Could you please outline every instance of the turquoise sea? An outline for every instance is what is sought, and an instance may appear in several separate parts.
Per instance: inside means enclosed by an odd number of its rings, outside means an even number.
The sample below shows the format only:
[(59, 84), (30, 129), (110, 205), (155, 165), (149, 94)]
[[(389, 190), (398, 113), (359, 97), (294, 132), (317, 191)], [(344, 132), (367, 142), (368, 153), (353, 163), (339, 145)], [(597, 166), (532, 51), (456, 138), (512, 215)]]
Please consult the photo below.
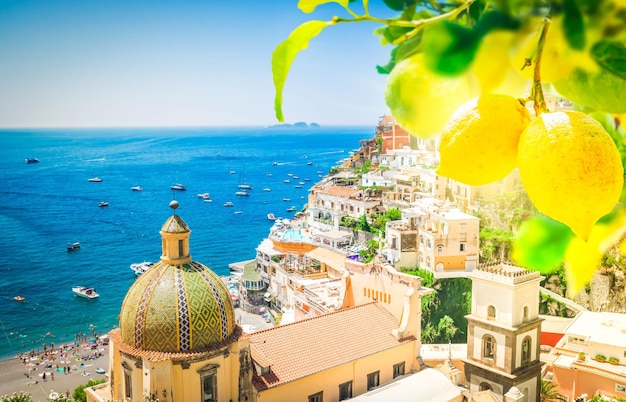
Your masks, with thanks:
[[(103, 333), (115, 326), (124, 296), (135, 279), (129, 264), (144, 261), (158, 261), (161, 252), (160, 227), (172, 213), (168, 203), (174, 198), (180, 202), (178, 213), (191, 228), (191, 253), (194, 259), (207, 265), (219, 275), (229, 275), (229, 263), (253, 259), (256, 247), (268, 233), (271, 223), (267, 218), (268, 212), (287, 219), (295, 214), (286, 210), (293, 205), (299, 210), (305, 206), (308, 189), (351, 151), (359, 147), (359, 140), (373, 138), (374, 127), (294, 128), (230, 128), (75, 129), (0, 130), (0, 182), (2, 186), (0, 201), (0, 359), (12, 357), (21, 352), (42, 347), (44, 343), (73, 342), (76, 333), (93, 331)], [(78, 285), (95, 287), (101, 297), (91, 300), (75, 297), (70, 288)], [(245, 180), (254, 187), (249, 197), (236, 196), (237, 185)], [(68, 252), (65, 246), (74, 240), (82, 243), (79, 250)], [(177, 182), (183, 184), (187, 190), (174, 192), (169, 187)], [(212, 202), (204, 202), (197, 194), (209, 192)], [(25, 164), (24, 158), (39, 158), (39, 163)], [(24, 302), (13, 301), (16, 295), (26, 297)], [(143, 192), (131, 191), (132, 186), (142, 186)], [(88, 182), (93, 177), (100, 177), (102, 182)], [(108, 207), (98, 207), (101, 201), (109, 202)], [(230, 200), (235, 207), (223, 207)], [(302, 189), (294, 187), (303, 181)]]

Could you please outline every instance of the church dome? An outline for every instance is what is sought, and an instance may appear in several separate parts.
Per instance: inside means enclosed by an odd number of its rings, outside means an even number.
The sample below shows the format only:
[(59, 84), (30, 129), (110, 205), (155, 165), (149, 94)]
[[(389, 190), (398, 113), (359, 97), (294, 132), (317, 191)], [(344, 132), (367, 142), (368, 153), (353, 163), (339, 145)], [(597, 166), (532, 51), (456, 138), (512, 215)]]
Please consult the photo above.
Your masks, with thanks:
[[(193, 352), (205, 349), (228, 340), (236, 328), (234, 309), (230, 293), (225, 283), (218, 275), (201, 263), (193, 261), (189, 252), (189, 237), (191, 232), (184, 221), (174, 213), (161, 228), (162, 250), (161, 260), (150, 268), (138, 278), (126, 294), (119, 317), (122, 341), (135, 349), (163, 352)], [(178, 208), (178, 202), (173, 202), (169, 205), (174, 209)]]

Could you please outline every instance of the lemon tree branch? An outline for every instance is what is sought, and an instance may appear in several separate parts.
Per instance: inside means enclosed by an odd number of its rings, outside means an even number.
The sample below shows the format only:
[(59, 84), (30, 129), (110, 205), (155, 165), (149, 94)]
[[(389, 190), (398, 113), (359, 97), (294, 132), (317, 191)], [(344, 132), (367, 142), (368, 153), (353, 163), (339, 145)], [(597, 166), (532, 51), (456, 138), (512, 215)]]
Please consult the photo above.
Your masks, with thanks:
[(535, 113), (537, 116), (545, 112), (549, 111), (545, 102), (542, 86), (540, 73), (542, 53), (550, 23), (550, 19), (546, 18), (543, 21), (537, 47), (537, 51), (534, 63), (534, 68), (532, 92), (531, 96), (533, 100)]

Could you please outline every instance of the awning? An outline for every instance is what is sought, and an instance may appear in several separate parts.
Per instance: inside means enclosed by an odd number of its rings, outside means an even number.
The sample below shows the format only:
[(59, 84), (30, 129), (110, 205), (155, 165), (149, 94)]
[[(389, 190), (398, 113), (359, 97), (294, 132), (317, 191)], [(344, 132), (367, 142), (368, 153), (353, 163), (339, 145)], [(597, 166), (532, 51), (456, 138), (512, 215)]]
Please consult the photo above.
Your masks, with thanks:
[(319, 247), (311, 251), (306, 254), (308, 257), (321, 262), (334, 269), (339, 271), (343, 270), (344, 266), (345, 255), (322, 247)]

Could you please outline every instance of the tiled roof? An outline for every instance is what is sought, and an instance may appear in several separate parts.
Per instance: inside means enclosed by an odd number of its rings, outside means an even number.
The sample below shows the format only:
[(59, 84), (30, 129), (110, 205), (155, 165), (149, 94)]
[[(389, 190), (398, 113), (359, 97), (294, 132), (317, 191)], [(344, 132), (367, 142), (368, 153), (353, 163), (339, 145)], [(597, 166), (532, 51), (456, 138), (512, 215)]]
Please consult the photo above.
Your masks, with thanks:
[(123, 342), (120, 327), (109, 332), (110, 339), (119, 349), (122, 352), (138, 358), (143, 358), (154, 362), (167, 360), (182, 361), (189, 361), (189, 362), (206, 359), (235, 342), (249, 335), (243, 331), (241, 327), (237, 325), (231, 336), (227, 339), (221, 342), (212, 345), (206, 348), (186, 353), (182, 352), (164, 352), (145, 350), (137, 348)]
[(255, 371), (253, 378), (253, 385), (259, 391), (280, 385), (386, 350), (393, 348), (410, 341), (416, 341), (413, 336), (398, 341), (390, 332), (400, 325), (387, 310), (376, 302), (370, 303), (303, 320), (289, 324), (256, 332), (250, 335), (251, 358), (258, 364), (271, 369), (271, 373), (259, 377)]
[(331, 186), (319, 191), (318, 194), (322, 194), (343, 197), (349, 197), (359, 192), (360, 190), (355, 188), (342, 186)]

